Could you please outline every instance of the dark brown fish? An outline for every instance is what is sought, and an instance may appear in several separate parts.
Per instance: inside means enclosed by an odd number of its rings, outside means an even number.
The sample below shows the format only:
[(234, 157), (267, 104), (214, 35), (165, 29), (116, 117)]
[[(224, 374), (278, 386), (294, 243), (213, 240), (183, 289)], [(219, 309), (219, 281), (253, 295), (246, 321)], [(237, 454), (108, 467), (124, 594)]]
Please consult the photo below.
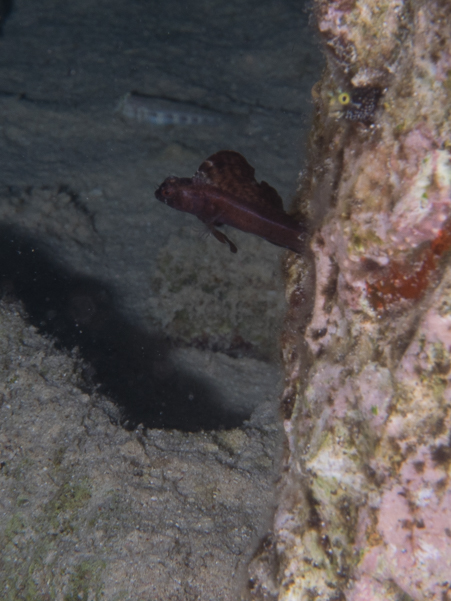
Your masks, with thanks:
[(228, 225), (263, 238), (272, 243), (299, 253), (304, 252), (307, 227), (285, 212), (282, 201), (275, 189), (265, 182), (258, 183), (254, 176), (255, 170), (240, 153), (232, 151), (219, 151), (204, 161), (192, 178), (168, 177), (155, 192), (156, 199), (178, 210), (192, 213), (208, 226), (213, 235), (222, 243), (227, 243), (232, 252), (236, 252), (238, 248), (217, 227), (223, 225)]

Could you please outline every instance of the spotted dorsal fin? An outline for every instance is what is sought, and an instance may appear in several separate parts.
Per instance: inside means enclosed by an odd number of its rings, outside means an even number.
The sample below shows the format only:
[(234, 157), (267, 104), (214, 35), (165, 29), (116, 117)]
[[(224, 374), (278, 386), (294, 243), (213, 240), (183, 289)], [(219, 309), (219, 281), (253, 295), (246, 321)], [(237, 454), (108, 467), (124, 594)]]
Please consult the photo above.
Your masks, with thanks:
[(275, 189), (265, 182), (258, 183), (255, 178), (255, 170), (239, 152), (223, 150), (214, 154), (204, 161), (194, 175), (193, 180), (214, 186), (222, 191), (253, 204), (264, 205), (279, 210), (283, 210), (283, 202)]

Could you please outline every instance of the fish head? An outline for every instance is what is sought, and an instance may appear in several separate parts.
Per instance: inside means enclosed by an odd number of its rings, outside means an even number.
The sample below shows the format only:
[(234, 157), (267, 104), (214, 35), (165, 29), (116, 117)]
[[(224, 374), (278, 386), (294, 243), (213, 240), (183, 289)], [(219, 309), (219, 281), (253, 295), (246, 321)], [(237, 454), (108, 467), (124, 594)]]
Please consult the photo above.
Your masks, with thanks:
[(155, 192), (155, 197), (160, 201), (172, 207), (177, 208), (180, 203), (180, 199), (182, 188), (180, 184), (180, 178), (174, 177), (168, 177), (158, 188)]
[(186, 178), (168, 177), (158, 188), (154, 193), (157, 199), (167, 205), (178, 210), (197, 214), (200, 208), (199, 203), (202, 203), (203, 194), (199, 194), (198, 186), (193, 185), (193, 178)]

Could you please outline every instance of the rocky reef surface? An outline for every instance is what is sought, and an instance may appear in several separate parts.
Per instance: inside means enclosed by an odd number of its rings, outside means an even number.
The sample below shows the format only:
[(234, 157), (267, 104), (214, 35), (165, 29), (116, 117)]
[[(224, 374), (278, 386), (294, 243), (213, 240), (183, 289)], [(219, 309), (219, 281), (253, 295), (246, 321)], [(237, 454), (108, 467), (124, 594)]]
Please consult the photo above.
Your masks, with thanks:
[(328, 63), (326, 74), (313, 90), (317, 111), (311, 139), (310, 163), (300, 187), (299, 210), (308, 211), (316, 226), (312, 242), (312, 257), (291, 257), (288, 262), (287, 296), (290, 308), (283, 344), (287, 371), (283, 403), (289, 448), (273, 533), (251, 567), (251, 589), (254, 598), (305, 601), (314, 599), (355, 601), (444, 600), (451, 599), (451, 308), (450, 230), (451, 183), (451, 5), (442, 1), (317, 0), (314, 8)]
[(57, 350), (53, 343), (24, 321), (20, 305), (0, 303), (0, 419), (2, 426), (0, 433), (0, 590), (2, 599), (108, 600), (233, 599), (244, 586), (247, 564), (272, 513), (279, 432), (273, 413), (260, 413), (242, 429), (194, 434), (177, 431), (139, 428), (129, 432), (119, 425), (118, 407), (99, 394), (87, 393), (82, 381), (80, 359)]

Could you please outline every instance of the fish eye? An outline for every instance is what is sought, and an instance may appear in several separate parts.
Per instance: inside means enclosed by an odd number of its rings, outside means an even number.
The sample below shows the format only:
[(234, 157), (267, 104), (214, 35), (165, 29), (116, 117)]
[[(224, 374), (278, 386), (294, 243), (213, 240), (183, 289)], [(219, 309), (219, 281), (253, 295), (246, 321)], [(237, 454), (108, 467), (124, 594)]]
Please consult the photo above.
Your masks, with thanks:
[(169, 197), (171, 195), (171, 191), (167, 188), (163, 188), (161, 191), (161, 194), (166, 197)]
[(338, 99), (339, 103), (344, 106), (350, 103), (351, 99), (350, 94), (345, 92), (344, 92), (340, 94), (339, 93)]

